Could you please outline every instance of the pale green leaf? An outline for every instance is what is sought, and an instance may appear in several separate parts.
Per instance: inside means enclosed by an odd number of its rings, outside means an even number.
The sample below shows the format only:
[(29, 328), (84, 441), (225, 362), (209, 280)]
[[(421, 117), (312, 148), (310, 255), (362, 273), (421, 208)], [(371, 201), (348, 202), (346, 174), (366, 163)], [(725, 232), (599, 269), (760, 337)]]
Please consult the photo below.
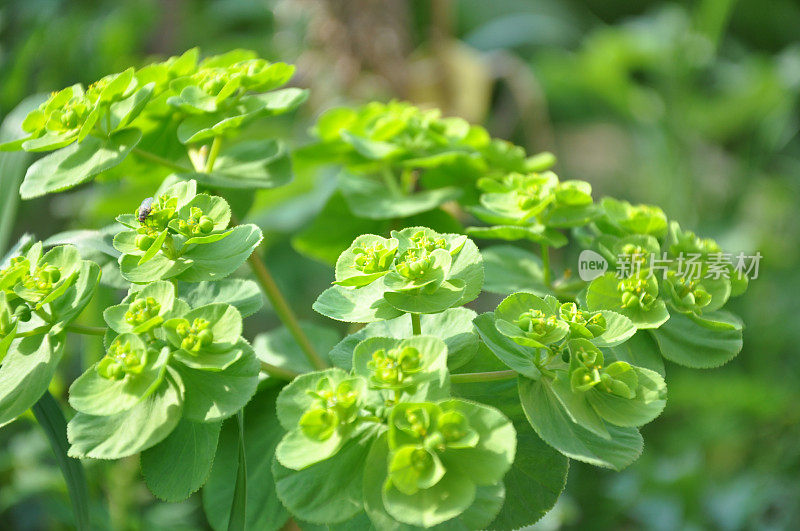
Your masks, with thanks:
[(54, 375), (63, 352), (64, 338), (48, 334), (14, 340), (0, 366), (0, 427), (12, 421), (36, 403), (47, 390)]
[(526, 416), (536, 432), (543, 440), (560, 452), (568, 457), (598, 466), (621, 470), (635, 461), (642, 452), (643, 442), (640, 433), (634, 428), (623, 428), (609, 425), (607, 428), (611, 438), (607, 440), (600, 437), (572, 421), (560, 402), (552, 392), (552, 388), (539, 382), (525, 378), (519, 378), (519, 387), (520, 399)]
[(177, 425), (181, 417), (183, 401), (183, 385), (175, 376), (175, 372), (170, 372), (157, 390), (146, 399), (127, 411), (112, 416), (96, 416), (79, 413), (74, 416), (68, 425), (68, 438), (71, 444), (69, 454), (74, 457), (90, 457), (100, 459), (117, 459), (138, 453), (155, 445), (167, 437)]
[(142, 133), (137, 129), (124, 129), (114, 133), (106, 140), (90, 136), (80, 143), (73, 143), (38, 160), (28, 168), (20, 193), (24, 199), (30, 199), (54, 192), (58, 192), (71, 188), (88, 180), (98, 174), (108, 170), (121, 163), (141, 139)]

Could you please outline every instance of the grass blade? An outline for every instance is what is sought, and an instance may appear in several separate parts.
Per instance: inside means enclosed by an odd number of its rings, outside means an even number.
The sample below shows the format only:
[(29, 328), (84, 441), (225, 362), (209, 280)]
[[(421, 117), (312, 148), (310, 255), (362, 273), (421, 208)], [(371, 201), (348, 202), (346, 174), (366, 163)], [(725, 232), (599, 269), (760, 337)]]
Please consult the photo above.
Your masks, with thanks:
[(41, 398), (32, 408), (33, 414), (47, 435), (65, 480), (75, 516), (76, 528), (80, 531), (89, 530), (89, 499), (87, 482), (81, 462), (67, 455), (69, 445), (66, 434), (67, 425), (63, 414), (57, 402), (48, 391)]
[(246, 457), (244, 439), (244, 424), (243, 419), (244, 413), (241, 409), (237, 415), (239, 439), (239, 460), (237, 476), (228, 527), (228, 531), (244, 531), (246, 522), (247, 486), (247, 476)]

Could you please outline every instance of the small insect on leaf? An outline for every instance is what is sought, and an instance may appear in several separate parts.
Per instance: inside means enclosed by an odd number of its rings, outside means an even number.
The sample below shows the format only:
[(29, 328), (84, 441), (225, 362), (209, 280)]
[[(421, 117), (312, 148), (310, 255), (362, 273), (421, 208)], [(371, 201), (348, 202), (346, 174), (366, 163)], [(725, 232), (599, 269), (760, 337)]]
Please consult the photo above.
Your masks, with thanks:
[(144, 199), (138, 209), (138, 220), (141, 224), (146, 220), (149, 215), (151, 211), (152, 204), (154, 200), (153, 196), (148, 198)]

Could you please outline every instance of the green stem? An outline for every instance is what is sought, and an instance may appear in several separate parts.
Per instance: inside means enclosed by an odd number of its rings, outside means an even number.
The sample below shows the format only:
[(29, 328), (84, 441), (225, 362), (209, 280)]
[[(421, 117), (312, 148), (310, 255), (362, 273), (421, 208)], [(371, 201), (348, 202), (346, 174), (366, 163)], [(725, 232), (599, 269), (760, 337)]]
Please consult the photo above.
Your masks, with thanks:
[(28, 331), (15, 334), (15, 338), (20, 338), (29, 337), (45, 333), (51, 329), (51, 325), (47, 325), (38, 327)]
[(420, 314), (416, 313), (411, 313), (412, 330), (414, 335), (422, 335), (421, 328), (421, 319)]
[(306, 355), (313, 366), (319, 369), (324, 369), (329, 366), (318, 354), (300, 326), (296, 316), (289, 306), (256, 249), (251, 255), (248, 260), (255, 277), (271, 304), (273, 309), (278, 317), (283, 323)]
[(450, 375), (450, 381), (453, 383), (470, 383), (507, 380), (515, 378), (519, 375), (515, 370), (503, 370), (500, 371), (454, 374)]
[(261, 370), (265, 372), (270, 376), (282, 380), (291, 381), (295, 378), (301, 374), (286, 368), (283, 368), (261, 361)]
[(130, 151), (143, 160), (155, 163), (181, 173), (191, 173), (194, 170), (165, 158), (135, 147)]
[[(257, 250), (254, 250), (248, 259), (251, 269), (279, 319), (286, 327), (313, 366), (318, 369), (324, 369), (329, 366), (319, 355), (302, 329), (296, 316), (278, 287)], [(205, 166), (206, 174), (212, 170), (218, 153), (221, 147), (221, 137), (217, 136), (214, 140)], [(236, 216), (232, 214), (231, 219), (232, 224), (239, 225), (240, 223)]]
[(46, 322), (48, 323), (52, 323), (54, 321), (53, 316), (44, 310), (42, 309), (38, 309), (33, 312)]
[(544, 283), (546, 287), (550, 288), (552, 283), (550, 265), (549, 246), (543, 243), (541, 245), (541, 257), (542, 261), (543, 277)]
[(215, 136), (212, 143), (208, 156), (206, 160), (206, 164), (204, 169), (204, 173), (211, 173), (222, 146), (222, 136)]
[(74, 333), (88, 335), (103, 336), (106, 332), (106, 328), (102, 327), (98, 327), (88, 326), (77, 324), (71, 324), (66, 327), (66, 330)]

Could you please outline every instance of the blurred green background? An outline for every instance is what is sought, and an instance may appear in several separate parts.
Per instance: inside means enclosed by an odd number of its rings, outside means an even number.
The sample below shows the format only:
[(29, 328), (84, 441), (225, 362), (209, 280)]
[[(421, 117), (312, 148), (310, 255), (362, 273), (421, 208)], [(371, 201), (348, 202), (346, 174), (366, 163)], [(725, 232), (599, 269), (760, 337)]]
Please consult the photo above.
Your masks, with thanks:
[[(443, 109), (487, 126), (492, 134), (521, 144), (531, 153), (545, 149), (556, 153), (561, 178), (590, 180), (598, 197), (607, 194), (662, 206), (673, 219), (719, 241), (728, 251), (762, 252), (760, 276), (733, 306), (746, 322), (744, 351), (733, 362), (716, 371), (693, 371), (668, 364), (669, 401), (664, 415), (643, 429), (646, 444), (642, 459), (619, 474), (572, 462), (566, 493), (538, 529), (800, 529), (800, 285), (800, 101), (800, 4), (791, 0), (700, 0), (691, 2), (579, 0), (205, 0), (2, 0), (0, 8), (0, 117), (31, 93), (46, 92), (200, 46), (208, 54), (246, 46), (264, 57), (298, 64), (295, 84), (312, 89), (311, 101), (291, 120), (278, 124), (297, 146), (305, 143), (307, 127), (322, 110), (338, 104), (396, 97)], [(70, 529), (71, 517), (64, 485), (42, 431), (28, 418), (0, 430), (0, 529)], [(316, 214), (330, 190), (329, 178), (298, 166), (296, 182), (286, 188), (259, 193), (251, 217), (265, 229), (271, 266), (300, 317), (315, 320), (310, 303), (331, 279), (330, 268), (297, 255), (288, 241)], [(206, 527), (198, 495), (179, 505), (156, 502), (142, 484), (136, 459), (88, 463), (97, 529), (202, 529)], [(154, 183), (141, 183), (130, 201), (120, 197), (113, 182), (20, 204), (13, 239), (28, 231), (43, 239), (60, 230), (107, 226), (117, 212), (134, 208)], [(79, 373), (82, 360), (96, 358), (98, 344), (72, 341), (61, 386)], [(250, 323), (250, 334), (275, 327), (274, 317), (264, 311)]]

